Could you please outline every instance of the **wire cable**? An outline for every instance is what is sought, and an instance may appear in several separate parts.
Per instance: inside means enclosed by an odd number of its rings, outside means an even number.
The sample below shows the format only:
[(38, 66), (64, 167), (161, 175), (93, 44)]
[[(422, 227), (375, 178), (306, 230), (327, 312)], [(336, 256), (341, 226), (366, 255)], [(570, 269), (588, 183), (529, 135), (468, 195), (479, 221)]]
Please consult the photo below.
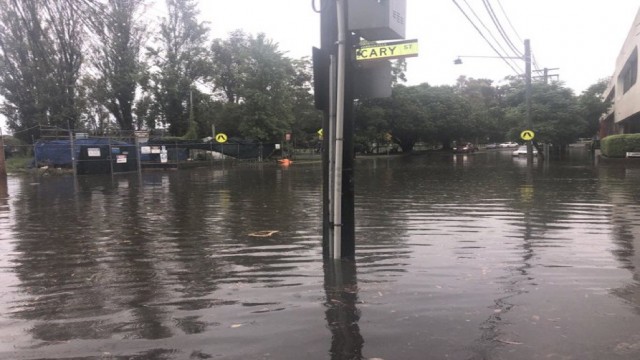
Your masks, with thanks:
[[(484, 28), (489, 34), (493, 40), (495, 44), (499, 47), (502, 52), (508, 56), (508, 51), (504, 49), (504, 48), (500, 43), (500, 42), (489, 28), (482, 20), (479, 16), (474, 10), (468, 2), (467, 0), (463, 0), (471, 12), (476, 18), (478, 21)], [(510, 59), (517, 69), (522, 72), (522, 70), (520, 66), (514, 61)]]
[(501, 10), (509, 25), (513, 31), (520, 42), (521, 43), (525, 42), (524, 41), (521, 37), (518, 32), (513, 25), (509, 17), (504, 9), (500, 0), (497, 0), (499, 6)]
[(516, 75), (520, 75), (520, 71), (519, 73), (508, 60), (495, 48), (478, 27), (467, 14), (462, 8), (456, 0), (452, 0), (453, 2), (467, 19), (475, 29), (480, 35), (487, 43), (498, 56), (513, 70)]
[(509, 37), (504, 30), (489, 1), (490, 0), (483, 0), (483, 3), (492, 21), (496, 27), (499, 33), (506, 43), (514, 52), (518, 56), (523, 56), (523, 54), (513, 43)]

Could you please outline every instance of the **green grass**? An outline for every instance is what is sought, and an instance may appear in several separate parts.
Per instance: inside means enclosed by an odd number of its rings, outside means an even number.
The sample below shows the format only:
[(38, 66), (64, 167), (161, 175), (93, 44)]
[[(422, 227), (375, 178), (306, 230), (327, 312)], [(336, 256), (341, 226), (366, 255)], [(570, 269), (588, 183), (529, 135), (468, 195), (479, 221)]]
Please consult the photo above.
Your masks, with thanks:
[(6, 168), (7, 173), (18, 173), (27, 171), (29, 164), (33, 161), (33, 157), (29, 156), (13, 156), (8, 158), (7, 158), (5, 162)]

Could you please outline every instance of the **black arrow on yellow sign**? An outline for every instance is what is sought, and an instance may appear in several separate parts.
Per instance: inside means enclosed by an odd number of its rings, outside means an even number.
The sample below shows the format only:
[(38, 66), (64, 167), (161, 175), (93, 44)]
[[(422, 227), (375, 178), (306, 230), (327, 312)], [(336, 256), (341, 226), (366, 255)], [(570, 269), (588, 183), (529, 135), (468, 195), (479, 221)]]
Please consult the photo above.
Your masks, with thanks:
[(528, 141), (532, 140), (535, 136), (535, 133), (531, 130), (523, 130), (520, 135), (523, 140)]
[(225, 143), (227, 140), (227, 135), (223, 133), (220, 133), (216, 134), (215, 138), (218, 143)]

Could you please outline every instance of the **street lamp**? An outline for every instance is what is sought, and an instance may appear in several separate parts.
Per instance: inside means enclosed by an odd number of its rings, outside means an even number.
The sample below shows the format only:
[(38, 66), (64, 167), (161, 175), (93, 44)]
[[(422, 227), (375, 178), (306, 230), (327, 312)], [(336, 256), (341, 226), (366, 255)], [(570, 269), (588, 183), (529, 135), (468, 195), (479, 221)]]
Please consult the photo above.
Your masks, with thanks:
[(501, 59), (515, 59), (524, 60), (524, 57), (518, 57), (498, 56), (484, 56), (464, 55), (460, 55), (454, 60), (454, 64), (457, 65), (463, 64), (462, 58), (482, 58)]
[[(513, 59), (519, 59), (525, 61), (525, 91), (526, 113), (526, 121), (528, 130), (532, 130), (531, 109), (531, 58), (530, 43), (529, 39), (525, 39), (524, 44), (525, 52), (523, 57), (493, 56), (458, 56), (458, 58), (454, 60), (454, 64), (458, 65), (462, 64), (462, 57), (473, 58), (490, 58)], [(533, 164), (533, 155), (532, 140), (527, 141), (527, 164)]]

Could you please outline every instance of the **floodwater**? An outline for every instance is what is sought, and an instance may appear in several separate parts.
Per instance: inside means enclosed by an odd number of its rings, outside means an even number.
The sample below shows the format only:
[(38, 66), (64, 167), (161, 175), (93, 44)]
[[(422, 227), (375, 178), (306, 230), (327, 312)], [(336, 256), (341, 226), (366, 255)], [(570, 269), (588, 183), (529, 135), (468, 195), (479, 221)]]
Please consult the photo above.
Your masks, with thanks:
[[(587, 153), (574, 148), (568, 157), (528, 169), (524, 158), (512, 158), (507, 151), (492, 151), (467, 155), (434, 155), (357, 160), (356, 178), (356, 262), (323, 263), (321, 240), (321, 172), (319, 164), (295, 163), (286, 169), (272, 164), (221, 165), (198, 169), (114, 176), (79, 177), (76, 185), (71, 176), (10, 176), (0, 189), (0, 359), (581, 359), (640, 359), (640, 166), (593, 164)], [(252, 232), (278, 230), (271, 237), (253, 237)]]

